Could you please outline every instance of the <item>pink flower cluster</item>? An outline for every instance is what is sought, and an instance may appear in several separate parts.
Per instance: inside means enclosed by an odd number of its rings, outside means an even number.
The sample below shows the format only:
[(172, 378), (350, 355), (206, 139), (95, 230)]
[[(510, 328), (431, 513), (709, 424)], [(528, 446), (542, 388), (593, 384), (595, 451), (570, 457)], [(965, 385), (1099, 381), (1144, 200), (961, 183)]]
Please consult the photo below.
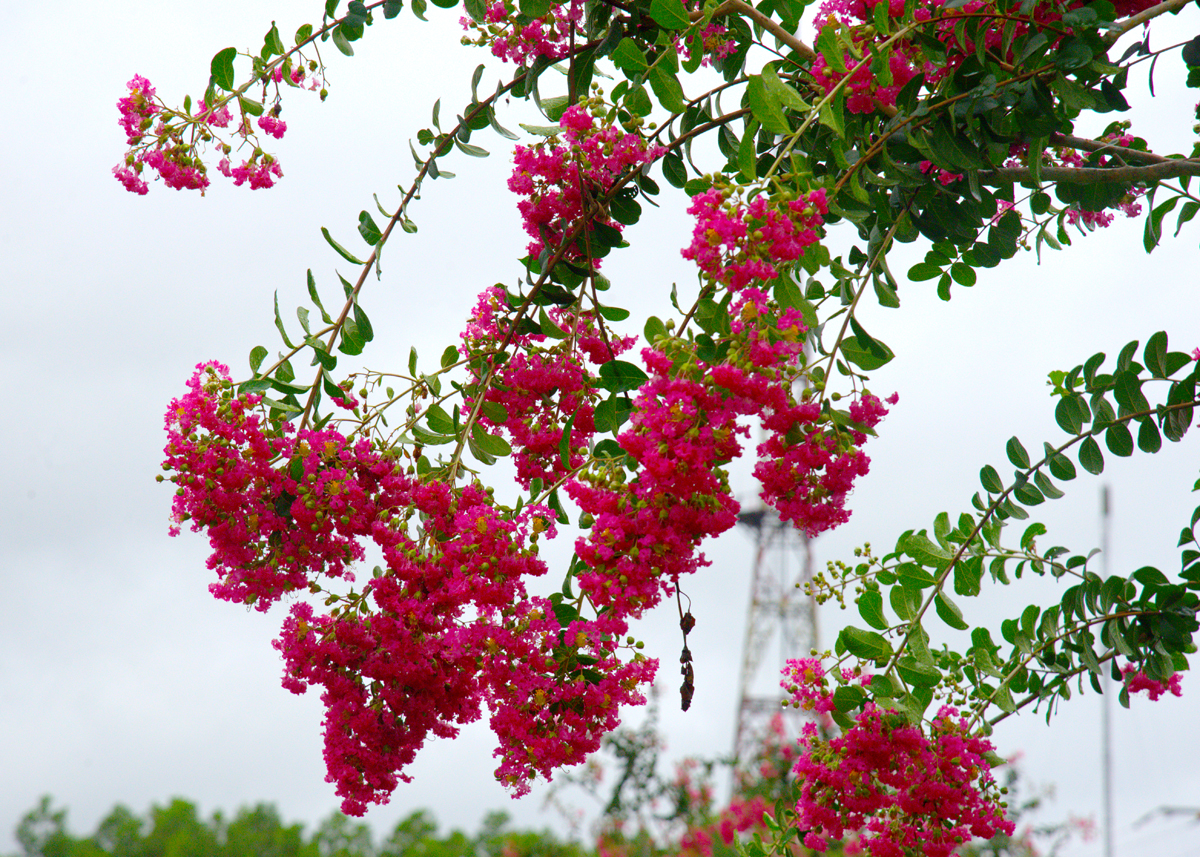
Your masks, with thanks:
[[(879, 104), (894, 108), (898, 92), (919, 73), (924, 73), (929, 88), (958, 67), (977, 50), (972, 40), (963, 36), (958, 20), (963, 16), (986, 13), (990, 5), (983, 0), (972, 0), (951, 10), (929, 0), (922, 0), (912, 15), (916, 21), (933, 21), (932, 35), (945, 46), (945, 61), (936, 66), (926, 58), (918, 42), (907, 38), (894, 43), (888, 56), (886, 74), (877, 76), (862, 58), (871, 59), (875, 47), (889, 38), (888, 34), (876, 32), (874, 25), (874, 9), (881, 3), (887, 3), (887, 16), (891, 19), (903, 18), (905, 0), (824, 0), (814, 19), (814, 27), (819, 31), (830, 25), (849, 30), (856, 51), (846, 51), (842, 59), (847, 72), (841, 72), (829, 65), (824, 56), (817, 55), (811, 70), (814, 80), (828, 93), (845, 80), (846, 108), (853, 113), (865, 114), (874, 112)], [(1025, 35), (1030, 30), (1027, 24), (1014, 24), (1011, 18), (998, 17), (984, 32), (984, 46), (994, 53), (1005, 48), (1005, 40)], [(1073, 0), (1064, 6), (1057, 4), (1037, 4), (1029, 14), (1039, 23), (1052, 23), (1060, 19), (1063, 11), (1085, 6), (1084, 0)], [(1119, 18), (1135, 14), (1155, 4), (1153, 0), (1120, 0), (1116, 5)], [(1063, 38), (1060, 34), (1055, 39), (1052, 48)], [(1010, 51), (1006, 61), (1015, 61)]]
[[(820, 408), (813, 402), (803, 402), (781, 408), (766, 416), (762, 425), (770, 435), (759, 447), (760, 460), (753, 473), (763, 486), (763, 499), (778, 510), (783, 521), (792, 521), (811, 535), (837, 527), (850, 518), (845, 502), (856, 478), (868, 474), (870, 459), (860, 451), (868, 436), (852, 428), (831, 434), (822, 427)], [(864, 392), (849, 408), (851, 420), (860, 425), (873, 429), (888, 412), (879, 398)], [(898, 394), (892, 394), (886, 401), (894, 405), (898, 400)]]
[[(151, 100), (155, 94), (155, 88), (144, 78), (136, 74), (128, 83), (129, 95), (118, 100), (117, 105), (120, 114), (119, 123), (125, 131), (130, 148), (123, 163), (113, 168), (112, 173), (128, 191), (142, 195), (148, 194), (148, 186), (142, 175), (144, 167), (149, 166), (157, 172), (167, 186), (177, 190), (190, 189), (203, 191), (210, 185), (203, 164), (196, 159), (190, 147), (177, 140), (160, 141), (155, 147), (138, 148), (145, 135), (150, 131), (154, 115), (162, 113), (161, 108)], [(160, 136), (166, 134), (161, 125), (153, 133)]]
[[(967, 723), (953, 707), (943, 707), (929, 726), (928, 735), (896, 711), (884, 711), (870, 701), (852, 726), (837, 738), (821, 739), (814, 724), (806, 724), (801, 741), (802, 751), (794, 769), (800, 783), (800, 797), (796, 805), (797, 826), (806, 832), (804, 845), (823, 852), (830, 841), (858, 834), (858, 844), (876, 857), (899, 857), (916, 852), (932, 857), (947, 857), (972, 837), (990, 838), (999, 831), (1011, 835), (1016, 826), (1005, 818), (998, 789), (984, 755), (994, 748), (986, 738), (967, 733)], [(793, 697), (802, 704), (827, 693), (818, 682), (818, 672), (800, 662), (791, 662), (784, 673), (783, 686), (797, 689)]]
[(736, 291), (754, 280), (770, 280), (778, 275), (778, 265), (799, 258), (806, 248), (819, 240), (819, 230), (828, 211), (824, 188), (812, 191), (802, 198), (779, 203), (760, 195), (747, 204), (736, 200), (729, 189), (714, 187), (694, 196), (688, 212), (697, 218), (691, 244), (681, 252), (683, 257), (695, 261), (705, 274)]
[(209, 563), (220, 579), (211, 588), (215, 596), (265, 609), (285, 594), (319, 586), (319, 577), (352, 579), (348, 565), (363, 556), (362, 542), (369, 538), (382, 552), (387, 568), (355, 593), (325, 601), (338, 606), (320, 616), (305, 602), (294, 603), (276, 645), (285, 661), (285, 687), (299, 694), (314, 684), (323, 687), (327, 779), (335, 783), (346, 813), (361, 814), (370, 802), (385, 802), (428, 735), (450, 736), (489, 706), (500, 762), (496, 776), (517, 793), (527, 792), (531, 778), (583, 760), (618, 722), (618, 706), (645, 702), (638, 689), (652, 680), (657, 663), (638, 654), (622, 661), (617, 641), (626, 629), (620, 617), (605, 615), (589, 621), (557, 614), (551, 601), (527, 595), (523, 580), (546, 572), (534, 546), (539, 532), (553, 533), (553, 513), (533, 504), (516, 513), (498, 506), (479, 483), (456, 486), (411, 476), (394, 457), (328, 428), (298, 432), (266, 423), (256, 411), (258, 396), (236, 394), (225, 367), (216, 362), (199, 365), (185, 396), (170, 403), (165, 467), (176, 487), (173, 533), (185, 521), (208, 534), (213, 551)]
[(1177, 672), (1171, 675), (1165, 683), (1150, 678), (1143, 672), (1139, 671), (1134, 664), (1126, 664), (1120, 669), (1130, 694), (1146, 691), (1151, 701), (1156, 701), (1167, 692), (1177, 697), (1182, 695), (1180, 684), (1181, 674)]
[[(564, 337), (556, 340), (540, 334), (518, 334), (511, 339), (516, 347), (511, 358), (498, 367), (495, 382), (486, 392), (485, 401), (503, 407), (504, 419), (493, 419), (484, 412), (479, 422), (500, 429), (510, 439), (519, 482), (527, 489), (533, 479), (541, 479), (551, 485), (585, 462), (584, 455), (595, 433), (594, 412), (601, 393), (592, 383), (595, 375), (591, 369), (613, 360), (633, 346), (634, 338), (602, 338), (593, 315), (555, 307), (547, 315)], [(462, 338), (468, 353), (485, 354), (504, 340), (516, 320), (502, 286), (492, 286), (482, 293)], [(570, 447), (565, 465), (561, 454), (560, 445), (568, 420), (571, 424)]]
[(232, 167), (228, 158), (223, 158), (218, 162), (217, 169), (223, 175), (234, 180), (234, 186), (240, 186), (248, 181), (251, 190), (273, 187), (275, 179), (282, 177), (283, 173), (278, 161), (269, 155), (265, 155), (260, 159), (256, 154), (236, 167)]
[(676, 38), (675, 42), (677, 49), (681, 51), (687, 60), (691, 60), (697, 47), (702, 52), (701, 66), (707, 66), (734, 53), (738, 49), (736, 40), (725, 25), (715, 22), (710, 22), (700, 33), (696, 40), (681, 40)]
[(460, 18), (463, 28), (475, 30), (478, 34), (475, 39), (464, 38), (464, 44), (490, 45), (493, 55), (503, 60), (523, 64), (538, 57), (556, 60), (564, 58), (569, 50), (572, 30), (582, 21), (583, 3), (578, 0), (572, 0), (552, 6), (545, 16), (531, 19), (519, 13), (501, 0), (494, 0), (487, 5), (484, 21), (479, 22), (467, 17)]
[[(564, 143), (553, 136), (531, 147), (517, 146), (514, 152), (514, 170), (508, 182), (508, 188), (524, 198), (518, 204), (526, 232), (534, 239), (528, 246), (529, 255), (537, 259), (548, 247), (553, 252), (563, 240), (566, 233), (585, 212), (585, 205), (610, 190), (617, 179), (629, 169), (653, 161), (665, 151), (662, 147), (649, 145), (640, 135), (628, 133), (604, 119), (593, 115), (580, 105), (573, 105), (566, 110), (560, 120)], [(586, 230), (567, 251), (566, 258), (598, 266), (598, 262), (586, 258)], [(619, 230), (621, 225), (601, 215), (599, 220)]]
[[(853, 113), (865, 114), (874, 112), (878, 103), (894, 107), (897, 94), (925, 65), (918, 56), (914, 45), (902, 40), (893, 46), (892, 52), (887, 58), (887, 69), (890, 80), (880, 80), (871, 70), (870, 63), (861, 63), (849, 50), (844, 54), (843, 62), (849, 73), (839, 72), (819, 54), (814, 61), (811, 72), (815, 81), (828, 93), (849, 76), (845, 88), (847, 110)], [(819, 8), (813, 24), (819, 31), (831, 24), (839, 23), (851, 29), (854, 41), (863, 56), (868, 56), (867, 46), (882, 38), (869, 26), (873, 21), (873, 9), (879, 2), (887, 2), (888, 17), (896, 18), (904, 16), (905, 0), (825, 0)], [(916, 13), (918, 20), (927, 20), (929, 16), (926, 9), (920, 7)], [(927, 74), (936, 73), (932, 67), (924, 68)]]
[[(146, 167), (153, 169), (167, 186), (179, 190), (187, 189), (205, 191), (211, 183), (198, 149), (216, 133), (213, 129), (228, 129), (233, 122), (233, 134), (244, 141), (253, 136), (248, 118), (234, 124), (228, 102), (212, 109), (202, 98), (193, 115), (166, 109), (154, 102), (155, 88), (144, 78), (136, 75), (128, 83), (129, 94), (118, 101), (119, 123), (125, 131), (129, 148), (122, 163), (113, 168), (113, 175), (131, 192), (143, 195), (150, 189), (143, 175)], [(233, 168), (228, 157), (233, 147), (219, 140), (216, 144), (223, 154), (216, 168), (222, 175), (233, 179), (236, 187), (248, 183), (251, 189), (270, 188), (283, 174), (277, 160), (255, 147), (255, 152), (239, 166)], [(264, 133), (279, 140), (288, 128), (273, 109), (259, 117), (257, 124)], [(305, 76), (304, 68), (299, 66), (287, 76), (292, 85), (300, 85)], [(272, 71), (272, 79), (278, 82), (285, 78), (282, 64)], [(152, 128), (156, 115), (159, 123)]]

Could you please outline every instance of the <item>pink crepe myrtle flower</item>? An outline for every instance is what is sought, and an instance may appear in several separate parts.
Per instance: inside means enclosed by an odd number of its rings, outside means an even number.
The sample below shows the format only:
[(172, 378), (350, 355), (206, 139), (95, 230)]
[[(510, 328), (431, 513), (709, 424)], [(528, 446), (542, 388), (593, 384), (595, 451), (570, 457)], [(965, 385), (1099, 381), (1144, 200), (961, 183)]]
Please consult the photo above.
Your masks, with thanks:
[(1182, 694), (1180, 684), (1181, 674), (1177, 672), (1172, 674), (1166, 682), (1154, 680), (1150, 678), (1133, 664), (1126, 664), (1120, 668), (1130, 695), (1145, 691), (1151, 701), (1156, 701), (1168, 692), (1179, 698)]
[(369, 803), (385, 803), (428, 736), (450, 737), (489, 708), (500, 762), (495, 775), (517, 795), (528, 791), (530, 780), (584, 760), (619, 721), (620, 706), (646, 702), (641, 690), (652, 681), (658, 663), (639, 654), (622, 658), (616, 641), (628, 630), (622, 617), (608, 614), (561, 624), (549, 600), (528, 595), (523, 581), (547, 572), (534, 546), (539, 533), (554, 533), (554, 514), (535, 503), (516, 512), (498, 506), (479, 482), (456, 486), (409, 475), (389, 453), (331, 428), (301, 430), (270, 424), (259, 411), (260, 396), (237, 393), (225, 366), (215, 361), (199, 365), (188, 383), (189, 391), (168, 408), (165, 468), (176, 486), (172, 534), (186, 522), (209, 536), (215, 597), (264, 609), (289, 593), (298, 593), (326, 578), (353, 579), (350, 564), (363, 558), (363, 543), (370, 540), (381, 552), (388, 571), (365, 582), (356, 608), (338, 606), (320, 615), (306, 602), (293, 603), (275, 645), (284, 659), (284, 686), (295, 694), (319, 685), (325, 707), (325, 761), (345, 813), (362, 814)]
[(136, 74), (127, 84), (129, 94), (118, 100), (117, 105), (120, 115), (119, 123), (126, 133), (128, 144), (138, 143), (151, 124), (151, 117), (160, 112), (160, 107), (151, 101), (155, 94), (155, 88), (144, 78)]
[[(517, 146), (514, 152), (514, 170), (508, 182), (509, 189), (523, 197), (518, 205), (525, 230), (533, 240), (527, 247), (529, 255), (537, 259), (545, 250), (556, 250), (568, 231), (584, 214), (584, 201), (607, 193), (623, 174), (661, 156), (665, 149), (648, 144), (640, 135), (626, 132), (608, 119), (596, 116), (580, 105), (571, 105), (560, 118), (563, 140), (551, 137), (531, 147)], [(569, 259), (583, 262), (586, 235), (576, 241), (564, 256)], [(600, 214), (596, 220), (620, 231), (622, 225)], [(594, 267), (598, 267), (598, 260), (586, 260)]]
[(464, 29), (474, 29), (478, 34), (474, 40), (464, 36), (465, 43), (491, 47), (492, 54), (505, 61), (524, 64), (541, 56), (556, 61), (566, 56), (569, 50), (572, 28), (582, 22), (583, 8), (582, 0), (570, 0), (552, 5), (544, 16), (529, 20), (520, 15), (515, 3), (508, 6), (503, 0), (495, 0), (487, 5), (483, 21), (479, 22), (465, 16), (459, 19)]
[[(948, 857), (963, 843), (974, 837), (990, 838), (1000, 831), (1011, 836), (1016, 826), (1004, 817), (999, 791), (984, 755), (993, 749), (988, 739), (967, 732), (967, 722), (953, 707), (943, 706), (926, 731), (908, 722), (903, 715), (868, 702), (852, 726), (835, 738), (821, 738), (814, 723), (804, 724), (800, 754), (794, 768), (801, 791), (795, 807), (798, 828), (805, 831), (804, 846), (823, 853), (830, 841), (856, 835), (856, 846), (876, 857), (895, 857), (916, 851), (932, 857)], [(829, 692), (818, 688), (819, 666), (805, 661), (788, 662), (782, 683), (800, 704), (833, 704)]]
[(749, 203), (741, 203), (730, 189), (714, 187), (694, 196), (688, 212), (696, 217), (692, 241), (682, 252), (683, 257), (694, 261), (705, 275), (736, 292), (754, 281), (767, 281), (776, 277), (782, 264), (799, 258), (808, 247), (818, 242), (824, 215), (829, 212), (824, 188), (812, 191), (800, 199), (776, 202), (761, 194)]
[(287, 127), (286, 123), (282, 120), (273, 112), (265, 112), (257, 121), (258, 126), (266, 133), (277, 139), (281, 139), (286, 131)]

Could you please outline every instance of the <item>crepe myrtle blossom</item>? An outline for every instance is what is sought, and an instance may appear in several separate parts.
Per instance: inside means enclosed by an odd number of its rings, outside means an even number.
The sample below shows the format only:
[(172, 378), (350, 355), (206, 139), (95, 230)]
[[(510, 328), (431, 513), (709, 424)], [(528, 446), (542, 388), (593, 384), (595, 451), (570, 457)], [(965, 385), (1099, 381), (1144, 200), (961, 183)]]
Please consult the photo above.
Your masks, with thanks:
[(1145, 691), (1151, 701), (1156, 701), (1168, 692), (1179, 698), (1182, 694), (1180, 683), (1181, 679), (1181, 673), (1173, 673), (1165, 682), (1155, 680), (1150, 678), (1133, 664), (1126, 664), (1121, 667), (1121, 672), (1130, 694)]
[[(993, 749), (987, 738), (967, 732), (967, 721), (951, 706), (943, 706), (925, 729), (911, 724), (904, 715), (868, 702), (852, 725), (835, 738), (822, 738), (815, 724), (805, 723), (801, 739), (801, 752), (794, 768), (801, 792), (795, 808), (805, 847), (825, 852), (829, 841), (857, 836), (857, 845), (875, 857), (898, 857), (917, 852), (930, 857), (947, 857), (972, 837), (989, 838), (1000, 832), (1011, 835), (1016, 826), (1005, 818), (1000, 788), (993, 779), (985, 755)], [(833, 705), (822, 667), (813, 659), (789, 660), (780, 683), (800, 707)]]
[(646, 702), (641, 689), (651, 683), (658, 663), (620, 643), (628, 624), (616, 613), (566, 619), (549, 600), (528, 595), (524, 581), (547, 571), (535, 548), (539, 534), (554, 535), (554, 512), (534, 503), (515, 512), (499, 506), (477, 481), (458, 486), (411, 476), (391, 454), (328, 427), (298, 431), (264, 421), (258, 395), (238, 394), (224, 365), (214, 361), (198, 365), (185, 394), (169, 406), (164, 466), (176, 487), (172, 535), (186, 522), (208, 534), (212, 552), (208, 563), (219, 579), (209, 588), (215, 597), (265, 609), (289, 593), (321, 592), (325, 579), (353, 580), (349, 564), (363, 558), (363, 542), (372, 541), (384, 558), (387, 570), (369, 580), (358, 594), (328, 598), (324, 615), (302, 600), (293, 604), (275, 645), (285, 660), (284, 686), (297, 694), (319, 685), (325, 707), (325, 762), (346, 813), (362, 815), (368, 804), (385, 802), (428, 736), (450, 737), (488, 708), (497, 742), (497, 778), (516, 794), (527, 793), (531, 779), (583, 761), (618, 723), (620, 706)]
[(741, 201), (739, 192), (733, 188), (715, 186), (694, 196), (687, 212), (696, 218), (692, 241), (682, 252), (684, 258), (694, 261), (705, 276), (736, 291), (755, 281), (768, 281), (778, 276), (781, 264), (798, 259), (806, 249), (820, 240), (823, 216), (829, 212), (824, 188), (814, 190), (797, 199), (770, 199), (763, 193), (747, 203)]
[(459, 19), (464, 29), (473, 30), (478, 34), (474, 37), (463, 36), (462, 43), (489, 47), (494, 55), (502, 60), (519, 64), (525, 64), (540, 57), (552, 60), (564, 59), (569, 50), (572, 29), (582, 22), (583, 4), (580, 0), (552, 4), (545, 15), (531, 19), (521, 14), (515, 3), (507, 4), (503, 0), (487, 3), (483, 22), (465, 16)]
[[(603, 114), (603, 105), (596, 99), (589, 106), (573, 105), (564, 112), (559, 122), (563, 139), (553, 136), (530, 147), (517, 146), (514, 151), (514, 168), (508, 183), (509, 189), (523, 198), (518, 204), (524, 227), (532, 240), (527, 249), (530, 256), (536, 259), (548, 250), (553, 252), (562, 241), (566, 233), (585, 213), (585, 208), (609, 191), (622, 175), (660, 157), (666, 151), (663, 147), (649, 144), (639, 134), (627, 132), (613, 123), (613, 116)], [(598, 267), (599, 262), (586, 254), (587, 232), (595, 228), (589, 223), (564, 258)], [(622, 225), (600, 213), (594, 220), (620, 232)]]

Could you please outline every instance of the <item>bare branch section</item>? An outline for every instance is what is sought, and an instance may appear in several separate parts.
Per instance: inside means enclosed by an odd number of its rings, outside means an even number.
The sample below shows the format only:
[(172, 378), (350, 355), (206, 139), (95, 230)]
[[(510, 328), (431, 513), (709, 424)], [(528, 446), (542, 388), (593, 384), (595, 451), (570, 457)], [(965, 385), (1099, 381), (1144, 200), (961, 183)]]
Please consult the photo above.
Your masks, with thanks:
[(1165, 1), (1132, 16), (1111, 30), (1104, 38), (1104, 42), (1110, 46), (1116, 43), (1121, 36), (1133, 29), (1163, 14), (1175, 12), (1198, 0), (1165, 0)]
[[(777, 38), (783, 44), (805, 59), (811, 61), (816, 59), (817, 55), (812, 48), (782, 27), (778, 22), (742, 0), (726, 0), (713, 13), (714, 18), (733, 14), (742, 15), (750, 19)], [(704, 16), (704, 12), (696, 11), (689, 14), (691, 21), (701, 20)]]
[[(1200, 175), (1200, 159), (1175, 159), (1144, 166), (1127, 166), (1104, 168), (1043, 167), (1039, 172), (1041, 180), (1048, 182), (1078, 184), (1122, 182), (1127, 183), (1146, 183), (1185, 176)], [(1017, 182), (1022, 183), (1035, 181), (1033, 171), (1026, 167), (979, 171), (980, 183), (993, 186)]]
[(1108, 153), (1124, 161), (1145, 164), (1159, 164), (1172, 160), (1152, 152), (1141, 151), (1120, 146), (1115, 143), (1096, 140), (1055, 133), (1050, 138), (1050, 143), (1055, 146), (1063, 146), (1083, 151)]

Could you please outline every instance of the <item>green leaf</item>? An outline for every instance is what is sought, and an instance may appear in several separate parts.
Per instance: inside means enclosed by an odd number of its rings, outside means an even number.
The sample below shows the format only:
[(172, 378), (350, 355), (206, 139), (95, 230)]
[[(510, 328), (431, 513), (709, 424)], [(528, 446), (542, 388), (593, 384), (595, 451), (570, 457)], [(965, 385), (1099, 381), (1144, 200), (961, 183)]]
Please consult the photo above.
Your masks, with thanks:
[(1047, 497), (1051, 499), (1057, 499), (1065, 495), (1058, 487), (1054, 485), (1048, 477), (1040, 470), (1034, 474), (1034, 481), (1038, 489)]
[(1071, 434), (1079, 434), (1084, 424), (1091, 420), (1091, 414), (1083, 397), (1078, 394), (1071, 394), (1062, 397), (1055, 410), (1055, 418), (1060, 428)]
[(1140, 423), (1137, 441), (1138, 448), (1144, 452), (1149, 453), (1156, 453), (1161, 449), (1162, 443), (1162, 438), (1152, 419), (1146, 419)]
[(282, 55), (285, 51), (285, 47), (280, 36), (278, 29), (274, 21), (273, 21), (270, 29), (264, 38), (264, 46), (263, 59), (266, 59), (273, 55)]
[(456, 147), (465, 154), (471, 157), (481, 158), (488, 157), (490, 153), (484, 148), (471, 144), (462, 142), (457, 136), (453, 138)]
[(980, 481), (985, 490), (992, 494), (999, 494), (1003, 492), (1004, 488), (1003, 483), (996, 469), (990, 465), (985, 465), (980, 472)]
[(287, 335), (280, 315), (278, 299), (278, 293), (276, 290), (274, 303), (275, 321), (276, 326), (280, 333), (284, 343), (289, 349), (296, 348), (290, 341)]
[(787, 134), (791, 129), (782, 111), (781, 101), (778, 95), (768, 89), (761, 75), (750, 75), (747, 87), (747, 96), (752, 114), (766, 129), (777, 134)]
[(860, 595), (858, 601), (858, 610), (863, 619), (872, 627), (878, 630), (887, 630), (890, 626), (883, 611), (883, 601), (881, 593), (877, 590), (869, 590)]
[(976, 284), (976, 274), (975, 270), (964, 262), (959, 261), (952, 264), (950, 269), (950, 273), (955, 282), (965, 287), (970, 287)]
[(683, 188), (686, 182), (686, 171), (682, 158), (672, 153), (669, 153), (661, 158), (661, 162), (664, 176), (671, 185), (677, 188)]
[(479, 448), (489, 455), (496, 457), (502, 457), (511, 454), (511, 448), (507, 441), (496, 435), (489, 434), (480, 424), (476, 423), (472, 428), (471, 436)]
[(228, 47), (218, 52), (211, 60), (210, 69), (213, 80), (218, 86), (227, 91), (233, 91), (235, 80), (233, 62), (237, 52), (235, 47)]
[(920, 610), (921, 600), (919, 592), (901, 585), (891, 587), (889, 594), (889, 601), (893, 610), (903, 621), (912, 621)]
[(931, 688), (937, 685), (941, 679), (941, 673), (931, 664), (922, 662), (913, 657), (902, 657), (895, 666), (901, 677), (911, 686), (915, 688)]
[(631, 38), (625, 37), (618, 44), (611, 57), (615, 65), (628, 77), (632, 77), (637, 74), (645, 71), (648, 65), (641, 50)]
[(966, 630), (970, 627), (963, 619), (960, 608), (942, 591), (938, 591), (935, 595), (935, 608), (939, 617), (949, 626), (958, 630)]
[(1006, 446), (1006, 453), (1011, 463), (1016, 467), (1023, 470), (1028, 469), (1030, 465), (1030, 460), (1027, 452), (1016, 436), (1012, 436)]
[(885, 660), (891, 656), (892, 650), (885, 638), (880, 634), (868, 631), (852, 626), (848, 626), (839, 633), (837, 641), (840, 646), (862, 660), (872, 660), (876, 661)]
[(810, 109), (808, 105), (796, 90), (780, 79), (775, 70), (773, 64), (768, 64), (762, 70), (761, 79), (763, 84), (772, 97), (786, 108), (797, 111), (804, 111)]
[(1129, 429), (1125, 423), (1113, 423), (1105, 432), (1105, 443), (1108, 449), (1117, 456), (1126, 457), (1132, 455), (1134, 447), (1133, 439)]
[(430, 428), (435, 432), (448, 435), (455, 434), (455, 425), (449, 414), (440, 406), (436, 403), (430, 404), (426, 412), (426, 420)]
[(667, 71), (660, 65), (650, 69), (648, 77), (651, 88), (662, 106), (672, 113), (682, 113), (686, 108), (682, 87), (674, 73)]
[(855, 338), (846, 338), (841, 344), (841, 350), (846, 359), (867, 371), (877, 369), (891, 361), (895, 355), (886, 344), (869, 336), (866, 332), (852, 316), (850, 322), (855, 334)]
[(381, 237), (381, 232), (371, 216), (366, 210), (360, 211), (358, 230), (366, 243), (371, 246), (375, 246), (379, 241)]
[(249, 362), (252, 373), (256, 375), (263, 361), (269, 353), (264, 346), (255, 346), (251, 351), (249, 357)]
[[(483, 401), (481, 408), (482, 412), (489, 420), (498, 425), (506, 423), (508, 418), (507, 410), (504, 405), (497, 402), (489, 401)], [(539, 488), (535, 493), (541, 493)]]
[(1081, 466), (1092, 475), (1099, 475), (1104, 469), (1103, 456), (1093, 436), (1089, 436), (1081, 443), (1078, 455)]
[[(925, 566), (941, 569), (948, 568), (954, 556), (930, 539), (923, 530), (915, 533), (908, 533), (898, 541), (898, 548)], [(922, 570), (920, 574), (928, 579), (919, 586), (933, 585), (935, 579)], [(899, 571), (901, 579), (905, 580), (905, 569), (909, 566), (905, 564), (900, 566)]]
[(1054, 477), (1063, 481), (1068, 481), (1074, 479), (1076, 475), (1076, 470), (1071, 460), (1061, 453), (1054, 453), (1047, 443), (1047, 449), (1048, 465), (1051, 473)]
[(866, 693), (859, 687), (851, 685), (843, 685), (836, 688), (833, 694), (833, 702), (837, 711), (845, 713), (855, 710), (866, 700)]
[(560, 459), (564, 470), (569, 471), (572, 465), (570, 460), (571, 454), (571, 435), (575, 418), (578, 412), (572, 414), (564, 426), (558, 445)]
[(942, 268), (927, 262), (921, 262), (911, 267), (907, 274), (909, 281), (918, 282), (939, 278), (943, 272)]
[(311, 24), (304, 24), (297, 29), (295, 36), (295, 44), (298, 46), (309, 40), (312, 36), (313, 28)]
[(844, 74), (848, 71), (844, 59), (845, 50), (838, 38), (838, 28), (836, 23), (828, 23), (819, 32), (815, 45), (816, 49), (824, 58), (827, 64), (837, 72)]
[(459, 354), (458, 349), (454, 346), (450, 344), (444, 351), (441, 357), (440, 362), (441, 368), (446, 369), (455, 363), (459, 358)]
[(352, 264), (359, 265), (364, 265), (365, 263), (354, 256), (333, 239), (329, 231), (326, 227), (321, 227), (321, 231), (326, 240), (334, 250), (346, 260)]
[(347, 35), (346, 28), (344, 25), (340, 25), (332, 31), (332, 40), (334, 44), (340, 52), (347, 56), (353, 56), (354, 52)]
[(1168, 338), (1166, 332), (1160, 331), (1152, 335), (1148, 340), (1143, 353), (1143, 359), (1147, 369), (1151, 372), (1154, 377), (1163, 378), (1169, 374), (1166, 370), (1166, 361)]
[(676, 30), (686, 29), (690, 24), (689, 16), (681, 0), (651, 0), (649, 11), (650, 17), (661, 26), (667, 29)]
[(979, 595), (981, 588), (981, 582), (983, 570), (983, 558), (979, 556), (972, 556), (958, 559), (953, 568), (953, 587), (956, 594), (971, 597)]
[(613, 360), (600, 366), (598, 371), (599, 377), (599, 387), (614, 392), (624, 392), (637, 389), (648, 380), (648, 376), (637, 366), (626, 361), (618, 360)]

